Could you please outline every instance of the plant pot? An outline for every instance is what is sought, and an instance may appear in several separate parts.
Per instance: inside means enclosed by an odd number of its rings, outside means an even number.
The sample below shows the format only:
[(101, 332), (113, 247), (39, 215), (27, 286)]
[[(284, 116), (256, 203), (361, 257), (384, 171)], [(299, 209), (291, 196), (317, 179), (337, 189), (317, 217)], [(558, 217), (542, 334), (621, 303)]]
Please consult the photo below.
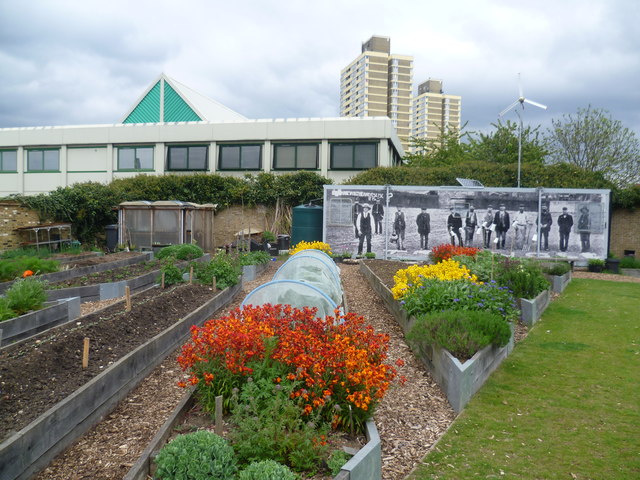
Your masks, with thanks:
[(603, 271), (604, 267), (603, 265), (588, 265), (588, 271), (591, 272), (599, 273)]
[(606, 269), (613, 273), (617, 274), (619, 273), (619, 269), (620, 259), (609, 258), (608, 260), (607, 258), (605, 265)]

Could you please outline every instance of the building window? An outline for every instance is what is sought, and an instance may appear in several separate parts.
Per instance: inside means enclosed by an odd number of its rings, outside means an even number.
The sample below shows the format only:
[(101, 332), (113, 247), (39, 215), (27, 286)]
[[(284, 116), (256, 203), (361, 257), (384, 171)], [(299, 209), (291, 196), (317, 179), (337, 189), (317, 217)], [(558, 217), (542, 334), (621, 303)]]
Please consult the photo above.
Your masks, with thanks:
[(203, 145), (185, 146), (169, 146), (167, 154), (167, 170), (180, 171), (206, 171), (208, 168), (208, 147)]
[(377, 143), (331, 143), (331, 160), (330, 158), (331, 169), (353, 169), (360, 170), (377, 167)]
[(274, 144), (274, 158), (273, 165), (274, 169), (318, 169), (318, 144)]
[(220, 145), (219, 152), (219, 170), (259, 170), (262, 168), (261, 163), (261, 158), (262, 144), (246, 144), (244, 145)]
[(27, 172), (34, 172), (59, 171), (59, 149), (38, 149), (36, 150), (27, 150)]
[(139, 170), (153, 170), (153, 154), (154, 148), (151, 146), (127, 146), (123, 147), (118, 147), (118, 171)]
[(5, 150), (0, 152), (0, 172), (17, 172), (17, 150)]

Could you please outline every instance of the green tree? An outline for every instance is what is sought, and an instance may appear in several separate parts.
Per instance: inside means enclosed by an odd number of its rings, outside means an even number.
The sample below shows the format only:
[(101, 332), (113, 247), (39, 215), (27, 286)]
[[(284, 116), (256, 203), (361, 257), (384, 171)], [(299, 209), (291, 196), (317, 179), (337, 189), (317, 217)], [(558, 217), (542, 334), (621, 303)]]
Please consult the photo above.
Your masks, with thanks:
[(590, 171), (599, 171), (618, 186), (623, 187), (640, 182), (640, 143), (634, 132), (627, 128), (618, 120), (613, 119), (608, 111), (600, 108), (592, 108), (589, 104), (588, 108), (580, 108), (575, 115), (566, 113), (560, 120), (552, 120), (552, 127), (549, 131), (549, 138), (551, 145), (551, 154), (548, 160), (552, 163), (570, 163)]
[(464, 132), (465, 124), (460, 131), (456, 130), (445, 131), (443, 126), (439, 136), (435, 139), (429, 139), (414, 137), (411, 138), (411, 147), (414, 153), (408, 153), (403, 158), (405, 165), (412, 167), (433, 167), (451, 165), (462, 162), (468, 159), (468, 144), (463, 142), (468, 133)]
[[(518, 149), (519, 123), (507, 120), (505, 124), (501, 122), (491, 124), (496, 130), (486, 134), (481, 132), (470, 135), (469, 156), (470, 160), (503, 164), (518, 164)], [(529, 126), (523, 128), (522, 135), (521, 164), (543, 164), (548, 151), (546, 141), (539, 131), (540, 126), (533, 128)]]

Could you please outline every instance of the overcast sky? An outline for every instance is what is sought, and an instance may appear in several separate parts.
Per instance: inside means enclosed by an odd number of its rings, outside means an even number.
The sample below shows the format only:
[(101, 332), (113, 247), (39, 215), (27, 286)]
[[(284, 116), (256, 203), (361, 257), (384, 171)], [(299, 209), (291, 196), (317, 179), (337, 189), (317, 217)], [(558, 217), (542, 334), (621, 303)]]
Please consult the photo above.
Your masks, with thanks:
[[(517, 75), (521, 71), (525, 97), (549, 106), (547, 112), (528, 106), (524, 113), (525, 124), (547, 126), (554, 120), (589, 105), (609, 110), (613, 117), (640, 135), (640, 8), (639, 0), (535, 0), (394, 1), (364, 0), (280, 1), (262, 0), (244, 1), (184, 0), (124, 1), (0, 0), (0, 127), (117, 123), (155, 78), (162, 72), (250, 118), (338, 117), (340, 70), (361, 53), (361, 44), (373, 35), (390, 36), (392, 53), (414, 55), (414, 87), (431, 77), (443, 80), (445, 93), (462, 95), (462, 116), (469, 130), (489, 130), (501, 110), (518, 98)], [(518, 120), (513, 111), (505, 118)]]

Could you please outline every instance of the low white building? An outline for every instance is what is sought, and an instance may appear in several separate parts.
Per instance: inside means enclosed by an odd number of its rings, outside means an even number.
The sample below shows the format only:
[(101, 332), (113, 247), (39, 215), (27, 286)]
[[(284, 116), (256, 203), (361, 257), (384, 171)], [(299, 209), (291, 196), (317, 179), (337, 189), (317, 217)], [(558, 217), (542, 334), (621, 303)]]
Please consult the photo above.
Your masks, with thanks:
[(118, 124), (108, 125), (6, 128), (0, 129), (0, 196), (15, 194), (35, 194), (86, 181), (110, 182), (115, 179), (144, 174), (157, 175), (170, 174), (211, 173), (242, 176), (247, 173), (274, 172), (314, 171), (338, 183), (364, 170), (379, 166), (398, 165), (404, 152), (390, 119), (386, 117), (285, 119), (250, 120), (162, 74), (145, 92)]

